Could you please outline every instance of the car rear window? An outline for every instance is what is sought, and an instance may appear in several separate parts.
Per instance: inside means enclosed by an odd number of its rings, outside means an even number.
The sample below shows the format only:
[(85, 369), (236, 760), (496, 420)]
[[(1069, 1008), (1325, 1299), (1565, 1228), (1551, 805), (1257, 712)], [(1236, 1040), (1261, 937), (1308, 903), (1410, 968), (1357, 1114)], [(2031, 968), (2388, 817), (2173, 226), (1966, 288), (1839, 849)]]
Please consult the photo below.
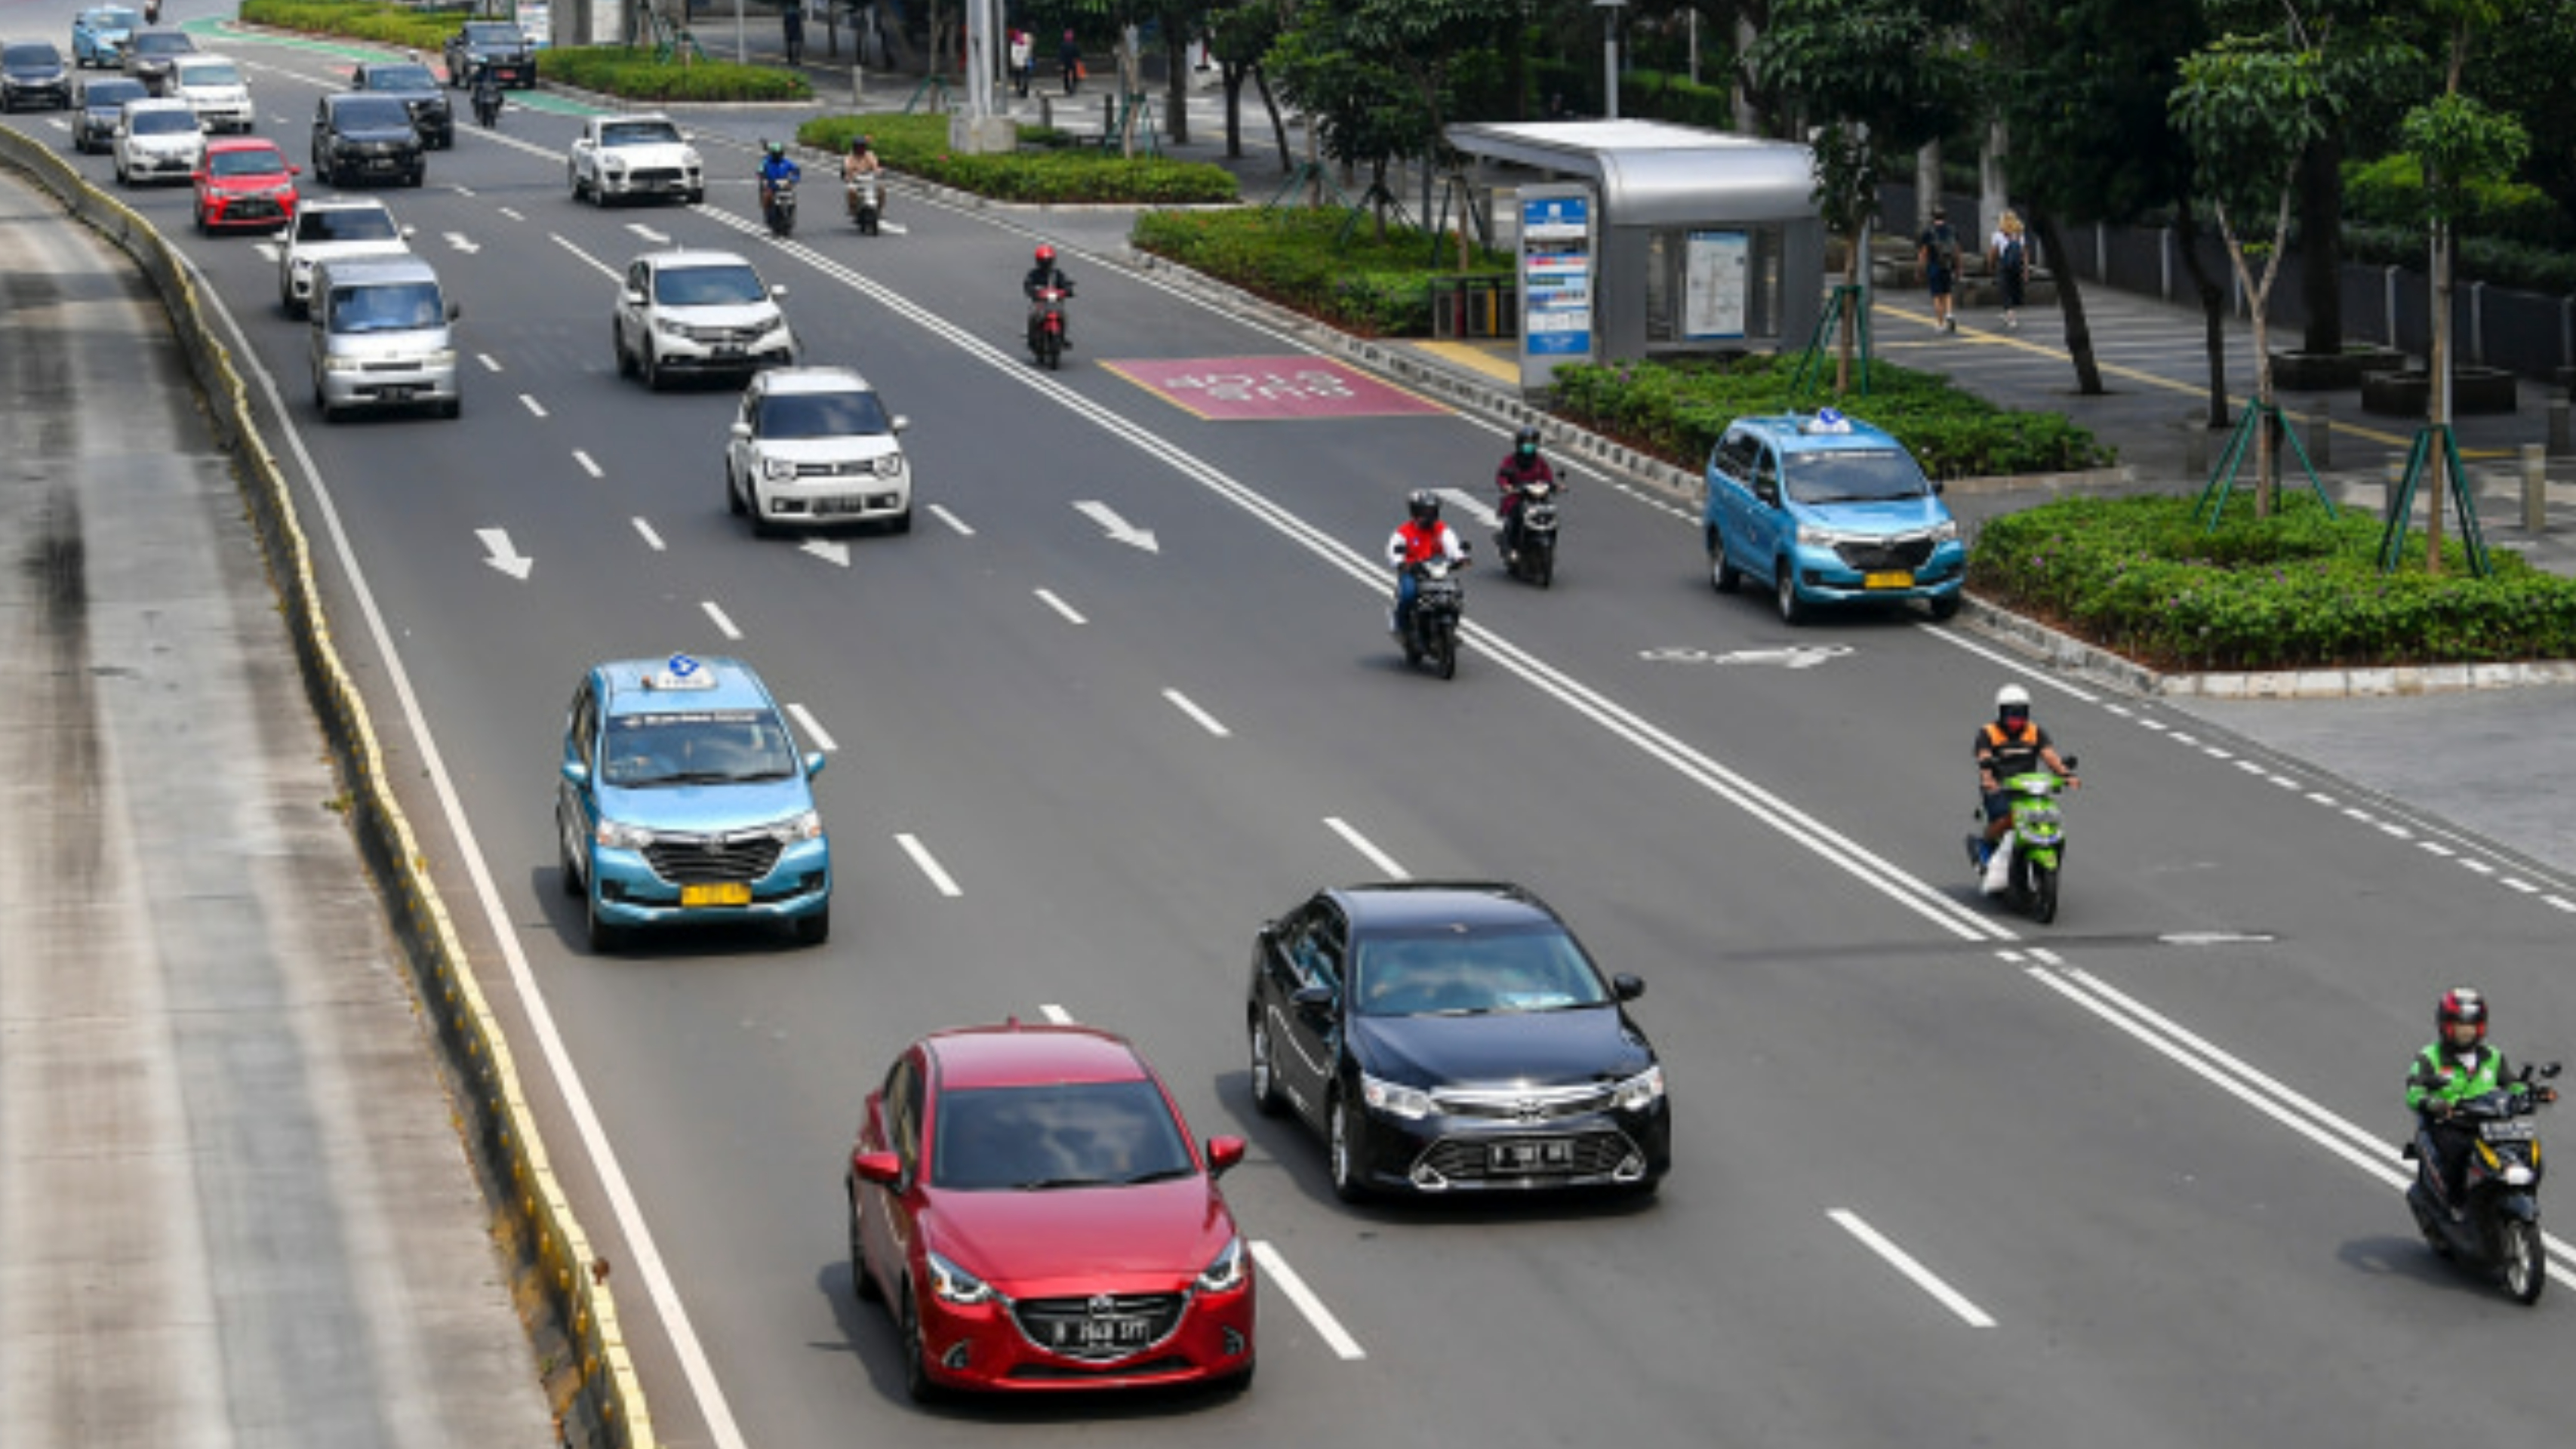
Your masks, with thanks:
[(930, 1176), (935, 1187), (963, 1190), (1021, 1190), (1120, 1185), (1195, 1174), (1196, 1169), (1186, 1141), (1158, 1088), (1148, 1080), (967, 1090), (945, 1092), (938, 1098)]
[(885, 434), (891, 426), (876, 394), (865, 391), (800, 394), (772, 394), (761, 400), (755, 432), (764, 439), (802, 439)]
[(363, 89), (374, 91), (412, 91), (436, 89), (437, 83), (428, 68), (422, 65), (394, 65), (373, 68), (368, 71)]
[(93, 80), (83, 92), (85, 107), (96, 109), (118, 109), (127, 101), (146, 98), (149, 92), (142, 82), (133, 80)]
[(1791, 499), (1808, 504), (1878, 501), (1920, 497), (1929, 491), (1925, 476), (1910, 455), (1899, 449), (1836, 449), (1788, 454), (1786, 462), (1787, 482)]
[(133, 37), (130, 48), (136, 55), (171, 55), (195, 51), (194, 41), (185, 34), (170, 32), (145, 32)]
[(1363, 941), (1354, 970), (1358, 1013), (1365, 1016), (1457, 1015), (1502, 1014), (1598, 1006), (1612, 999), (1600, 975), (1566, 932), (1550, 926), (1463, 930), (1444, 926), (1413, 932), (1372, 934)]
[(801, 770), (789, 735), (774, 715), (758, 710), (674, 711), (614, 716), (607, 723), (600, 765), (603, 782), (614, 787), (642, 789), (684, 785), (748, 783), (789, 779)]

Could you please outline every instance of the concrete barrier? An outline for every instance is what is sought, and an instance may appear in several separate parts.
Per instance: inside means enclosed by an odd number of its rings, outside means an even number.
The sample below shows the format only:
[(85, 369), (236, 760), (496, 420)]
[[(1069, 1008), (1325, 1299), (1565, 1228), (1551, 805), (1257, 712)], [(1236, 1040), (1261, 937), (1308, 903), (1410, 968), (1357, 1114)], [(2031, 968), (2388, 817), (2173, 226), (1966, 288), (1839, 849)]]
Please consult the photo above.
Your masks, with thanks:
[(570, 1441), (629, 1449), (652, 1449), (656, 1440), (606, 1276), (555, 1175), (506, 1041), (428, 870), (427, 861), (393, 791), (367, 708), (337, 651), (287, 479), (262, 435), (249, 392), (199, 297), (196, 271), (144, 218), (96, 187), (37, 139), (0, 125), (0, 161), (44, 189), (84, 223), (132, 256), (161, 297), (205, 402), (217, 446), (230, 454), (297, 652), (302, 678), (330, 739), (353, 805), (348, 817), (363, 858), (395, 908), (391, 924), (412, 971), (415, 991), (452, 1070), (460, 1120), (515, 1261), (520, 1298), (532, 1292), (547, 1304), (562, 1343), (540, 1358), (557, 1361), (545, 1384)]

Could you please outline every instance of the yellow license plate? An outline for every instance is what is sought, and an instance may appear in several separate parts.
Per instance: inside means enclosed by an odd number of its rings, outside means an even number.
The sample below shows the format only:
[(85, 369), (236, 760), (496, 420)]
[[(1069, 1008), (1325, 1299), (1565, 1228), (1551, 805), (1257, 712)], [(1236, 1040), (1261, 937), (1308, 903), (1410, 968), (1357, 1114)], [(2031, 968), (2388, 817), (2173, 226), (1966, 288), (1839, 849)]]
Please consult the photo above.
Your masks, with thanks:
[(1864, 577), (1864, 588), (1871, 589), (1910, 588), (1914, 583), (1914, 575), (1909, 571), (1889, 571), (1885, 572), (1867, 572)]
[(681, 892), (681, 905), (685, 908), (720, 906), (743, 906), (751, 903), (751, 890), (747, 883), (720, 883), (701, 885), (683, 885)]

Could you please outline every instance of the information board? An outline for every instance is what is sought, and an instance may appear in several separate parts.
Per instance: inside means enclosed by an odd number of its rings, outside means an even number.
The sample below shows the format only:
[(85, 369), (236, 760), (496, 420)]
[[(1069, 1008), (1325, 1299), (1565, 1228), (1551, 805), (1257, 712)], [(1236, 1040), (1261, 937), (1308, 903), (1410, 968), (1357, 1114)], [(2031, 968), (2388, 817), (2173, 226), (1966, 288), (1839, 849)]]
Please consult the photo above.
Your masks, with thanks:
[(1749, 261), (1749, 234), (1741, 231), (1695, 231), (1688, 235), (1685, 256), (1685, 294), (1684, 333), (1688, 340), (1739, 339), (1745, 336), (1750, 282)]
[(1520, 367), (1522, 388), (1532, 390), (1548, 386), (1558, 365), (1593, 361), (1595, 276), (1597, 255), (1594, 225), (1596, 202), (1590, 187), (1576, 184), (1524, 185), (1519, 191), (1519, 231)]

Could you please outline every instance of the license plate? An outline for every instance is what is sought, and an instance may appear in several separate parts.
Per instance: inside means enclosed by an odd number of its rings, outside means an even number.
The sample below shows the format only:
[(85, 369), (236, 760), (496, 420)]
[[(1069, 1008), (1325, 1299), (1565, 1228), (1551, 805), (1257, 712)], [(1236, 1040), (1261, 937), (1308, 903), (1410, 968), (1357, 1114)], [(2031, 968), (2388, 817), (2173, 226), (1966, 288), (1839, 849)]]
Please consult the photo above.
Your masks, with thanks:
[(740, 358), (744, 353), (744, 348), (738, 345), (728, 344), (716, 344), (711, 349), (712, 355), (719, 358)]
[(1868, 589), (1895, 589), (1913, 587), (1914, 577), (1910, 571), (1875, 571), (1864, 574), (1864, 587)]
[(827, 497), (815, 500), (813, 511), (818, 515), (824, 516), (857, 514), (865, 511), (865, 499), (857, 497)]
[(750, 886), (745, 883), (719, 883), (699, 885), (684, 885), (681, 889), (681, 905), (686, 908), (733, 906), (745, 906), (751, 902)]
[(1152, 1324), (1148, 1319), (1136, 1316), (1103, 1316), (1055, 1320), (1049, 1324), (1049, 1347), (1062, 1350), (1095, 1350), (1104, 1348), (1141, 1347), (1152, 1342)]
[(2538, 1140), (2537, 1124), (2526, 1117), (2483, 1122), (2480, 1126), (2480, 1137), (2486, 1142), (2521, 1142)]
[(1488, 1147), (1488, 1169), (1497, 1173), (1515, 1174), (1536, 1171), (1568, 1171), (1574, 1166), (1574, 1143), (1569, 1139), (1537, 1139), (1494, 1143)]

